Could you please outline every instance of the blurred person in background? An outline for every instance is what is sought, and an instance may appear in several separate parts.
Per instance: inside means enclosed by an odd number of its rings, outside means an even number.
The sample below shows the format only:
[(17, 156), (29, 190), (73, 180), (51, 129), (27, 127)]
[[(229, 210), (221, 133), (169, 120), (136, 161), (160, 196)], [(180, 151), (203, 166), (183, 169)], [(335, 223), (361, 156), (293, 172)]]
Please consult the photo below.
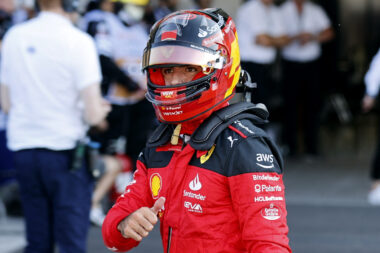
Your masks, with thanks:
[[(283, 86), (285, 108), (284, 109), (284, 129), (283, 134), (285, 143), (288, 149), (288, 156), (293, 157), (299, 154), (298, 140), (299, 130), (301, 130), (303, 138), (304, 150), (308, 159), (312, 159), (319, 154), (318, 145), (318, 137), (320, 125), (320, 116), (322, 104), (322, 97), (320, 79), (320, 72), (319, 59), (321, 55), (321, 44), (330, 40), (335, 36), (329, 19), (324, 10), (319, 6), (307, 0), (287, 0), (280, 8), (283, 18), (283, 22), (288, 39), (287, 44), (282, 50)], [(303, 125), (302, 129), (298, 128)]]
[(175, 11), (177, 11), (178, 0), (158, 0), (158, 2), (157, 6), (153, 6), (153, 13), (155, 21), (157, 21), (161, 19), (167, 15)]
[[(150, 137), (146, 146), (140, 154), (133, 180), (107, 214), (102, 230), (106, 246), (112, 251), (123, 252), (135, 247), (147, 236), (159, 219), (164, 252), (291, 252), (287, 235), (286, 208), (282, 175), (283, 165), (281, 155), (272, 140), (256, 125), (266, 122), (268, 113), (263, 105), (258, 106), (245, 102), (228, 105), (234, 95), (236, 85), (245, 83), (247, 76), (241, 71), (238, 38), (235, 25), (231, 17), (221, 9), (213, 9), (180, 11), (169, 15), (156, 23), (152, 29), (143, 57), (143, 69), (148, 79), (147, 99), (151, 102), (161, 123)], [(266, 187), (274, 189), (269, 196)]]
[(12, 20), (14, 24), (18, 24), (27, 20), (34, 17), (36, 15), (35, 2), (34, 0), (14, 0), (16, 4), (15, 5), (15, 11), (14, 11), (12, 16)]
[[(12, 177), (10, 177), (13, 171), (11, 160), (11, 153), (6, 146), (6, 116), (0, 106), (0, 221), (4, 220), (7, 214), (6, 205), (2, 192), (2, 191), (8, 184)], [(12, 25), (12, 12), (13, 10), (11, 1), (4, 1), (0, 3), (0, 61), (1, 59), (1, 46), (3, 38), (6, 32)]]
[[(372, 60), (369, 68), (365, 76), (364, 80), (366, 88), (365, 94), (362, 101), (362, 107), (364, 113), (368, 112), (374, 107), (377, 97), (379, 93), (380, 81), (380, 49)], [(370, 176), (372, 180), (372, 186), (370, 191), (368, 195), (368, 200), (370, 204), (375, 205), (380, 205), (380, 140), (379, 138), (376, 150), (373, 160), (372, 164), (372, 168)], [(378, 129), (380, 130), (380, 126)]]
[(147, 81), (146, 76), (141, 72), (142, 61), (141, 57), (148, 37), (149, 26), (144, 18), (146, 9), (149, 3), (149, 0), (119, 0), (115, 2), (116, 8), (115, 12), (124, 25), (122, 30), (115, 36), (113, 47), (113, 58), (117, 64), (134, 82), (138, 84), (139, 89), (136, 93), (131, 93), (124, 87), (117, 82), (112, 83), (106, 95), (106, 99), (113, 104), (112, 111), (115, 111), (117, 116), (113, 117), (114, 123), (109, 118), (109, 125), (121, 127), (122, 134), (125, 138), (125, 152), (132, 160), (134, 165), (135, 164), (139, 154), (144, 146), (149, 135), (157, 124), (154, 115), (154, 111), (150, 103), (146, 100), (145, 95), (147, 87)]
[(257, 84), (257, 88), (252, 94), (252, 103), (263, 103), (268, 106), (270, 111), (271, 107), (269, 102), (271, 93), (273, 96), (273, 74), (272, 70), (276, 59), (277, 49), (283, 47), (287, 41), (285, 30), (281, 15), (277, 7), (273, 4), (273, 0), (250, 0), (239, 7), (237, 14), (237, 28), (239, 32), (239, 39), (241, 51), (242, 67), (249, 72), (252, 78)]
[[(3, 38), (6, 31), (11, 27), (13, 23), (12, 18), (12, 14), (14, 10), (13, 0), (9, 0), (7, 1), (1, 1), (0, 4), (0, 43)], [(0, 45), (0, 50), (1, 48), (1, 43)]]
[(56, 243), (60, 252), (86, 252), (86, 241), (89, 224), (89, 214), (93, 185), (93, 181), (86, 167), (84, 159), (84, 147), (81, 140), (85, 137), (88, 125), (97, 125), (104, 119), (110, 109), (109, 104), (102, 99), (100, 89), (101, 73), (95, 46), (91, 37), (74, 27), (70, 19), (74, 16), (78, 2), (74, 0), (39, 0), (38, 4), (41, 11), (37, 17), (13, 27), (6, 33), (2, 47), (1, 72), (0, 80), (1, 86), (1, 101), (2, 109), (9, 114), (7, 133), (8, 146), (13, 152), (14, 164), (17, 174), (26, 226), (27, 245), (25, 252), (53, 253)]
[[(128, 92), (129, 98), (136, 97), (140, 99), (144, 96), (145, 90), (123, 70), (122, 66), (119, 66), (118, 60), (115, 55), (117, 45), (125, 32), (126, 26), (115, 13), (115, 2), (110, 0), (92, 0), (87, 4), (87, 9), (85, 14), (79, 23), (79, 27), (93, 37), (95, 42), (99, 57), (103, 76), (101, 85), (103, 97), (107, 95), (111, 88), (115, 83), (127, 92)], [(92, 140), (101, 144), (100, 150), (101, 158), (104, 165), (104, 174), (100, 175), (94, 190), (90, 215), (91, 222), (96, 225), (101, 226), (105, 216), (102, 204), (103, 199), (109, 192), (120, 172), (128, 173), (132, 170), (131, 163), (125, 155), (125, 136), (123, 127), (125, 123), (124, 107), (120, 107), (117, 103), (112, 106), (113, 108), (103, 123), (89, 130), (89, 134)], [(134, 43), (131, 39), (129, 43)]]

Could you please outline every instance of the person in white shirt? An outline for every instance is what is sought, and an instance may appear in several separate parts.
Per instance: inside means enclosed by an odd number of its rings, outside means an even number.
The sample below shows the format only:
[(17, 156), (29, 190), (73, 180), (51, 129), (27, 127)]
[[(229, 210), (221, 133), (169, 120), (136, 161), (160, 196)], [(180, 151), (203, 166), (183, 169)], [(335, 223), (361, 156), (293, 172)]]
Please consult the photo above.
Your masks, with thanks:
[(298, 155), (299, 151), (297, 136), (298, 136), (298, 126), (303, 124), (304, 148), (305, 153), (310, 157), (318, 156), (318, 139), (320, 111), (322, 100), (320, 80), (319, 59), (321, 55), (321, 44), (330, 40), (335, 36), (329, 19), (323, 9), (317, 5), (307, 0), (289, 0), (281, 5), (280, 9), (283, 16), (283, 20), (288, 38), (287, 44), (282, 51), (282, 58), (284, 102), (284, 140), (289, 149), (289, 156)]
[(88, 125), (96, 125), (103, 121), (111, 107), (101, 96), (100, 87), (101, 75), (98, 57), (92, 38), (72, 25), (70, 18), (75, 10), (78, 0), (38, 0), (41, 11), (37, 17), (13, 27), (7, 32), (3, 41), (1, 65), (1, 104), (4, 111), (10, 114), (7, 128), (8, 146), (13, 152), (14, 161), (26, 225), (27, 246), (24, 252), (54, 252), (55, 242), (61, 252), (86, 252), (86, 239), (89, 226), (89, 212), (93, 183), (83, 158), (83, 146), (78, 144), (85, 137)]
[(252, 102), (257, 103), (263, 103), (270, 107), (269, 103), (273, 80), (271, 70), (276, 59), (277, 49), (282, 47), (288, 41), (285, 32), (285, 28), (283, 25), (282, 17), (277, 7), (274, 5), (273, 0), (250, 0), (239, 7), (237, 14), (237, 27), (239, 34), (239, 39), (242, 63), (242, 67), (250, 74), (252, 79), (257, 83), (257, 88), (252, 95)]
[[(369, 68), (365, 76), (364, 80), (366, 88), (364, 96), (362, 102), (362, 106), (363, 112), (368, 112), (374, 107), (377, 97), (379, 93), (380, 83), (380, 48), (379, 50), (372, 60)], [(375, 205), (380, 205), (380, 141), (379, 139), (377, 146), (375, 154), (373, 159), (372, 168), (370, 176), (372, 180), (372, 185), (371, 190), (368, 195), (368, 200), (370, 204)]]

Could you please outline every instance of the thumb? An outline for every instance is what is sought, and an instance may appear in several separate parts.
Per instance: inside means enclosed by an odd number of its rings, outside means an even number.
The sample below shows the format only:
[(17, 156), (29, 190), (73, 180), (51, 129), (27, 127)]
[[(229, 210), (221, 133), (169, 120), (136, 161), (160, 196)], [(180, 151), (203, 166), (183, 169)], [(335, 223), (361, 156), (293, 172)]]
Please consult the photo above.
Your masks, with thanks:
[(163, 209), (165, 201), (166, 201), (165, 197), (159, 197), (161, 198), (157, 199), (154, 205), (151, 209), (156, 215), (161, 209)]

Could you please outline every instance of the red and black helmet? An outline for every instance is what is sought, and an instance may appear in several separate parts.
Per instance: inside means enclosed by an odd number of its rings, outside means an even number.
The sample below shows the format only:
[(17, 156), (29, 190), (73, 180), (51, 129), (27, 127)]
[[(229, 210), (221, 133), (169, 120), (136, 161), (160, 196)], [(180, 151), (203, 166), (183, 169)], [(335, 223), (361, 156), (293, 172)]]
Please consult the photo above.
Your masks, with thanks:
[[(143, 55), (143, 69), (147, 74), (148, 84), (147, 99), (153, 104), (158, 119), (163, 122), (176, 123), (204, 118), (232, 98), (235, 92), (235, 88), (240, 76), (240, 57), (236, 27), (231, 17), (221, 9), (212, 8), (201, 10), (186, 10), (173, 13), (160, 20), (152, 28), (149, 41)], [(183, 65), (194, 65), (202, 67), (202, 71), (196, 75), (192, 81), (171, 86), (165, 86), (165, 82), (160, 68), (178, 66)]]

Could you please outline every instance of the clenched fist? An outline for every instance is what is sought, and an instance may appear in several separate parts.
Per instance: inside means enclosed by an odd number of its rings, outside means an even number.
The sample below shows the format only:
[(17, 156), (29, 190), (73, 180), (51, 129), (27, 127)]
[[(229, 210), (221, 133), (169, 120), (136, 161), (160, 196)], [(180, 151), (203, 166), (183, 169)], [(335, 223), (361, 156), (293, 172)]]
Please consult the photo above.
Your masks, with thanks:
[(152, 231), (154, 226), (158, 222), (157, 214), (162, 208), (163, 210), (164, 204), (166, 199), (164, 197), (160, 197), (155, 203), (152, 208), (146, 207), (142, 207), (131, 214), (119, 223), (118, 228), (124, 238), (131, 238), (137, 241), (141, 241), (144, 237), (148, 236), (149, 232)]

